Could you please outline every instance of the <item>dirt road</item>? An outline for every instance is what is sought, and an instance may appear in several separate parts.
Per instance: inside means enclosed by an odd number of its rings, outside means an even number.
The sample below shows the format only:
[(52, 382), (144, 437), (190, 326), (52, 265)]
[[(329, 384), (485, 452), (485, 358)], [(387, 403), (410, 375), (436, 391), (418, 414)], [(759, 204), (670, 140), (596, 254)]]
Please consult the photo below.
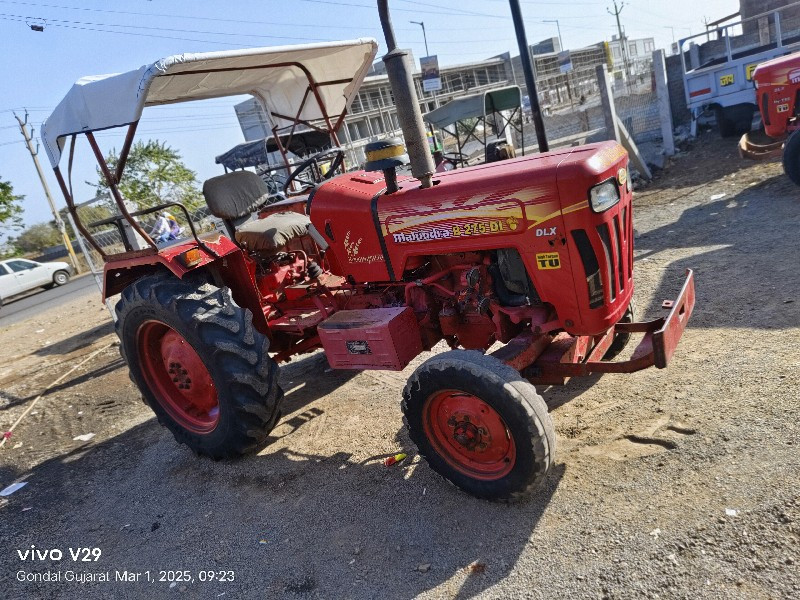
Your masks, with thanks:
[[(106, 349), (42, 398), (0, 451), (0, 488), (20, 479), (28, 485), (0, 502), (0, 587), (7, 598), (219, 598), (632, 598), (797, 598), (800, 594), (800, 393), (797, 379), (800, 363), (800, 191), (785, 179), (778, 164), (754, 165), (739, 161), (733, 143), (707, 137), (636, 198), (636, 297), (641, 317), (659, 317), (661, 299), (675, 297), (686, 267), (696, 269), (698, 299), (695, 315), (668, 370), (572, 381), (567, 387), (542, 389), (558, 429), (557, 465), (545, 489), (528, 504), (505, 506), (474, 500), (437, 478), (415, 455), (401, 423), (400, 391), (414, 364), (402, 373), (331, 372), (320, 353), (282, 367), (286, 414), (265, 451), (236, 462), (203, 461), (176, 444), (142, 404), (114, 345)], [(5, 430), (43, 389), (77, 361), (115, 339), (100, 301), (82, 298), (0, 331), (0, 427)], [(111, 582), (19, 582), (17, 578), (48, 571), (110, 577)], [(19, 559), (31, 547), (64, 552), (60, 562)], [(97, 562), (73, 562), (68, 548), (100, 548)], [(405, 449), (411, 457), (397, 467), (383, 467), (382, 457)], [(137, 581), (114, 581), (121, 572), (141, 573)], [(187, 569), (195, 582), (169, 581), (182, 578)], [(87, 443), (72, 438), (94, 432)]]

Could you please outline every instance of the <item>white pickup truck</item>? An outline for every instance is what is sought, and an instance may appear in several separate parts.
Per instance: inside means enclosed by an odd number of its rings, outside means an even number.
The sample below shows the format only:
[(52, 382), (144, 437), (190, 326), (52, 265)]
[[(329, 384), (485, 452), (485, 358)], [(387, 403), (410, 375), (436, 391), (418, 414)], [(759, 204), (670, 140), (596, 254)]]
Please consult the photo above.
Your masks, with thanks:
[(0, 261), (0, 308), (9, 297), (17, 295), (39, 287), (51, 287), (67, 283), (73, 270), (70, 264), (63, 262), (57, 262), (39, 263), (28, 259), (17, 258)]
[(687, 105), (695, 120), (706, 109), (713, 110), (722, 136), (727, 137), (748, 131), (757, 107), (755, 88), (752, 79), (752, 74), (758, 64), (800, 49), (800, 2), (719, 27), (705, 33), (683, 38), (679, 43), (683, 66), (685, 94)]

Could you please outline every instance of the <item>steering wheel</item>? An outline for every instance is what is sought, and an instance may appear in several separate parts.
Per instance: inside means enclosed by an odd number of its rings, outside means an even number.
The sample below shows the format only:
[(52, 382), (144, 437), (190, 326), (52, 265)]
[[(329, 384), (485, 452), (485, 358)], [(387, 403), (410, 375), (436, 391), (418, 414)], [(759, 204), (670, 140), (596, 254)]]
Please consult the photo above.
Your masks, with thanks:
[[(332, 147), (332, 148), (316, 153), (303, 161), (293, 170), (284, 183), (283, 188), (284, 193), (289, 197), (299, 195), (307, 192), (318, 183), (331, 178), (343, 163), (345, 151), (339, 147)], [(329, 169), (325, 175), (321, 175), (321, 171), (319, 167), (319, 163), (324, 161), (330, 157), (333, 157)], [(301, 189), (297, 191), (289, 191), (295, 181), (299, 183)], [(312, 168), (312, 174), (311, 178), (301, 176), (308, 168)]]
[(454, 152), (444, 153), (443, 156), (444, 161), (450, 164), (453, 168), (464, 167), (468, 165), (469, 157), (461, 152), (455, 151)]

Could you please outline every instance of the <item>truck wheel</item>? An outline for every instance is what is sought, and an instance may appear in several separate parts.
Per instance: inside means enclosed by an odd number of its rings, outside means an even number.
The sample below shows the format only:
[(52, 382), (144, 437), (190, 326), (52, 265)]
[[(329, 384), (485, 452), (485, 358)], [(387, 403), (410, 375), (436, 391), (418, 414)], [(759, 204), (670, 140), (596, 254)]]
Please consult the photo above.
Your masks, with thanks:
[(543, 482), (554, 460), (555, 432), (546, 405), (533, 386), (516, 371), (498, 360), (475, 351), (456, 350), (442, 353), (426, 361), (411, 376), (404, 390), (402, 409), (410, 437), (433, 470), (467, 493), (480, 498), (512, 502), (526, 498)]
[(53, 286), (60, 286), (66, 284), (69, 280), (69, 274), (65, 271), (61, 270), (55, 272), (53, 276)]
[[(625, 348), (633, 335), (629, 332), (621, 332), (615, 334), (613, 342), (603, 357), (603, 360), (608, 361), (612, 360), (620, 354)], [(628, 307), (622, 317), (620, 318), (619, 323), (630, 323), (635, 322), (636, 315), (635, 304), (632, 298)]]
[(158, 274), (142, 278), (125, 288), (116, 307), (116, 331), (121, 341), (121, 352), (129, 366), (131, 376), (161, 424), (168, 428), (179, 443), (185, 444), (197, 453), (217, 459), (233, 457), (261, 449), (278, 416), (282, 392), (279, 386), (277, 364), (268, 356), (269, 340), (252, 326), (252, 312), (238, 306), (233, 300), (229, 289), (216, 287), (201, 276), (187, 276), (182, 281), (170, 274)]
[(717, 106), (715, 109), (715, 117), (721, 137), (726, 138), (734, 136), (736, 133), (736, 123), (726, 115), (726, 111), (723, 107)]
[(785, 173), (794, 184), (800, 186), (800, 130), (792, 133), (789, 137), (784, 146), (782, 158), (783, 169)]
[(742, 133), (751, 131), (753, 118), (757, 105), (749, 103), (743, 103), (726, 107), (715, 107), (715, 115), (722, 138), (723, 137), (730, 137)]

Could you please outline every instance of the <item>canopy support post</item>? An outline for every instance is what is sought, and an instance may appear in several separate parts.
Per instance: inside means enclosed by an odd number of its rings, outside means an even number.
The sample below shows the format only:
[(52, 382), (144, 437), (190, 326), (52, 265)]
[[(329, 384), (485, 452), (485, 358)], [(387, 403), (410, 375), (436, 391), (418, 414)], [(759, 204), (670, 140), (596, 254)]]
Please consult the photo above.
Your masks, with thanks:
[(118, 183), (121, 179), (122, 174), (132, 145), (136, 129), (138, 125), (138, 120), (129, 125), (125, 140), (119, 156), (118, 162), (115, 174), (115, 182)]
[(154, 250), (158, 251), (158, 247), (151, 238), (131, 215), (125, 206), (122, 196), (117, 186), (117, 182), (110, 170), (92, 132), (86, 132), (86, 136), (94, 153), (98, 163), (119, 209), (122, 214), (131, 226)]

